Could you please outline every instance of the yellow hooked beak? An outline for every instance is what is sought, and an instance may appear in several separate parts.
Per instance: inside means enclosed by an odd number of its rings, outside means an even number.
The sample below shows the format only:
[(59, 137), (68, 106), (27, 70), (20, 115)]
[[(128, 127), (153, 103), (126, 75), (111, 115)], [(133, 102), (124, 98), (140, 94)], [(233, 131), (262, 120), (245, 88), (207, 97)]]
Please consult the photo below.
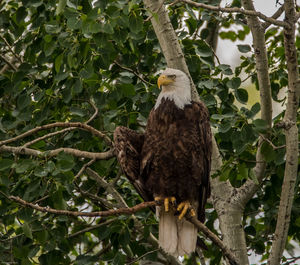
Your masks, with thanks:
[(174, 79), (172, 75), (172, 78), (165, 75), (161, 75), (161, 77), (160, 75), (157, 81), (158, 86), (160, 89), (162, 85), (166, 85), (170, 84), (174, 82), (175, 76)]

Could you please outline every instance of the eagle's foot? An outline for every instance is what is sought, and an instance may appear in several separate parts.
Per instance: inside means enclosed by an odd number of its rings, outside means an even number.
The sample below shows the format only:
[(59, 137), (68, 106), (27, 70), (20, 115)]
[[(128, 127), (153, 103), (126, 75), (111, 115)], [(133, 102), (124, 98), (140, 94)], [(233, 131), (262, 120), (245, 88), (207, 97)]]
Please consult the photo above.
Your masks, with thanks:
[(171, 203), (175, 208), (176, 202), (176, 198), (174, 197), (166, 197), (164, 198), (160, 196), (157, 196), (153, 199), (157, 202), (162, 201), (164, 201), (164, 204), (165, 212), (168, 212), (169, 210), (169, 204), (171, 201)]
[(180, 220), (185, 216), (188, 211), (189, 211), (189, 214), (191, 217), (196, 216), (196, 212), (195, 211), (192, 207), (189, 201), (186, 201), (182, 202), (178, 205), (177, 210), (178, 211), (180, 212), (179, 219)]

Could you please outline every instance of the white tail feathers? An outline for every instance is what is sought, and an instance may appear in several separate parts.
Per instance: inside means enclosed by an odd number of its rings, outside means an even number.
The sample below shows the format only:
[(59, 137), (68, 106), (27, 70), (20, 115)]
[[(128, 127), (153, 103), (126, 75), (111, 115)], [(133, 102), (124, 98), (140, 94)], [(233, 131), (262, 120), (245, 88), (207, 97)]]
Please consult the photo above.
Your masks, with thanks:
[(159, 217), (159, 245), (168, 253), (176, 257), (181, 256), (185, 254), (189, 254), (195, 251), (197, 238), (197, 228), (193, 224), (183, 219), (179, 221), (178, 216), (174, 216), (174, 210), (170, 208), (169, 212), (165, 212), (163, 208), (157, 206), (157, 210)]

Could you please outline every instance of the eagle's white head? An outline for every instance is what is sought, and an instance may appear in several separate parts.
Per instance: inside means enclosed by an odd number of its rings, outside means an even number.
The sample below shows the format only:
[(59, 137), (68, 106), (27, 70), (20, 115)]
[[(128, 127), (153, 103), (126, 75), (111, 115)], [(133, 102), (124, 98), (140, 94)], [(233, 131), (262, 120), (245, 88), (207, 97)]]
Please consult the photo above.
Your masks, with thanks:
[(157, 83), (159, 88), (163, 89), (162, 90), (158, 97), (154, 108), (157, 109), (161, 102), (163, 98), (168, 99), (173, 101), (178, 108), (183, 109), (185, 105), (190, 104), (191, 102), (191, 92), (190, 81), (187, 75), (183, 72), (179, 70), (170, 68), (166, 68), (159, 77)]

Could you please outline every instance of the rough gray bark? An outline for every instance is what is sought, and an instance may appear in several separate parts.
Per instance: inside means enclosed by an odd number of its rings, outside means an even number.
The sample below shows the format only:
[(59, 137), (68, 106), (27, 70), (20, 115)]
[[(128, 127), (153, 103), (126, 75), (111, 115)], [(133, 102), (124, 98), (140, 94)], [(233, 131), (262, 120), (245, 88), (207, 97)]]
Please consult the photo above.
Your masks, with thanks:
[(287, 238), (290, 221), (292, 204), (293, 204), (295, 184), (297, 176), (298, 158), (299, 153), (298, 146), (298, 129), (296, 124), (297, 118), (297, 112), (299, 101), (299, 79), (297, 59), (297, 53), (295, 43), (295, 25), (297, 21), (295, 6), (295, 0), (285, 0), (285, 21), (289, 26), (284, 28), (284, 36), (285, 56), (287, 64), (288, 74), (288, 97), (284, 119), (284, 122), (289, 125), (285, 127), (286, 145), (286, 160), (284, 177), (277, 221), (275, 233), (270, 256), (268, 263), (270, 265), (275, 265), (279, 264), (284, 250)]
[[(271, 128), (272, 124), (272, 108), (271, 87), (269, 75), (269, 71), (267, 53), (265, 40), (264, 29), (263, 25), (257, 17), (253, 16), (248, 16), (247, 21), (251, 31), (253, 39), (253, 44), (256, 62), (256, 66), (260, 95), (261, 114), (261, 118), (266, 121), (269, 128)], [(256, 161), (260, 161), (256, 165), (254, 169), (254, 173), (259, 183), (263, 180), (265, 173), (266, 166), (266, 162), (260, 163), (265, 160), (261, 152), (261, 145), (263, 141), (262, 137), (260, 137), (257, 150)], [(249, 179), (245, 184), (240, 190), (241, 191), (240, 195), (238, 199), (245, 205), (254, 194), (259, 187), (253, 180)], [(242, 0), (242, 4), (245, 10), (250, 10), (256, 12), (253, 4), (252, 0)], [(268, 138), (268, 136), (266, 135), (263, 137)]]

